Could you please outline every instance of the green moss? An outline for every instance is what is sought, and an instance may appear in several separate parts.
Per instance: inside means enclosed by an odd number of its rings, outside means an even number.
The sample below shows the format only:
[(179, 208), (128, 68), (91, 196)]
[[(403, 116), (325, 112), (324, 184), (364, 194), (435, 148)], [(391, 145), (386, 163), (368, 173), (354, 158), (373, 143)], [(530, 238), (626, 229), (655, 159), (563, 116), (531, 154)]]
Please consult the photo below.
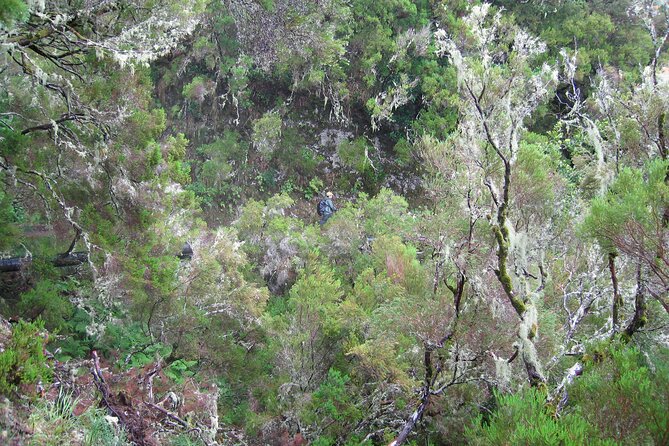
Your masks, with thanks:
[(522, 317), (526, 310), (526, 306), (521, 300), (514, 296), (512, 281), (507, 271), (506, 267), (509, 247), (508, 236), (508, 229), (502, 225), (500, 226), (494, 226), (493, 231), (498, 242), (498, 265), (499, 269), (494, 272), (498, 278), (511, 303), (518, 315)]

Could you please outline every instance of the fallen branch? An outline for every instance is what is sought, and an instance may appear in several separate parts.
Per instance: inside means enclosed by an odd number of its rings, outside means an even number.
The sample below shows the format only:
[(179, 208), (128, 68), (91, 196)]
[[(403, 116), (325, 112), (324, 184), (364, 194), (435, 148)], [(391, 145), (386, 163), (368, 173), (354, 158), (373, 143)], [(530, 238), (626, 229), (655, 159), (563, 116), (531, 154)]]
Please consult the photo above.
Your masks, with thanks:
[(187, 428), (189, 427), (188, 423), (176, 415), (175, 415), (163, 408), (155, 404), (148, 402), (145, 403), (145, 404), (157, 410), (165, 415), (171, 419), (177, 422), (184, 427)]
[[(80, 251), (76, 252), (68, 252), (64, 254), (60, 254), (52, 259), (51, 263), (56, 267), (60, 267), (77, 266), (89, 262), (89, 253), (85, 251)], [(27, 256), (23, 257), (15, 257), (3, 259), (0, 259), (0, 273), (5, 272), (12, 272), (19, 271), (32, 262), (32, 257)], [(183, 252), (176, 256), (183, 260), (191, 260), (192, 256), (192, 249), (190, 254), (186, 256)]]
[(153, 380), (155, 376), (162, 368), (162, 359), (159, 359), (155, 366), (149, 371), (145, 378), (146, 383), (147, 387), (147, 391), (149, 400), (149, 403), (154, 403), (153, 384)]
[(125, 414), (115, 409), (111, 396), (108, 384), (106, 382), (100, 368), (99, 358), (95, 349), (92, 353), (93, 361), (92, 373), (95, 384), (102, 396), (102, 403), (112, 415), (118, 418), (119, 422), (126, 430), (130, 435), (131, 441), (138, 445), (147, 445), (141, 430), (139, 430), (129, 422)]
[[(61, 267), (76, 266), (84, 263), (88, 261), (88, 252), (82, 252), (71, 252), (57, 256), (50, 262), (56, 267)], [(9, 272), (20, 271), (25, 266), (32, 263), (32, 257), (12, 257), (14, 258), (0, 259), (0, 272)]]
[(555, 400), (560, 394), (560, 398), (557, 405), (555, 415), (559, 418), (560, 413), (568, 401), (568, 395), (567, 386), (571, 385), (576, 377), (581, 375), (583, 372), (583, 365), (579, 362), (568, 369), (566, 375), (553, 393), (548, 399), (549, 402)]
[(110, 402), (110, 392), (102, 373), (100, 369), (99, 358), (95, 349), (92, 353), (93, 361), (92, 373), (95, 384), (102, 396), (102, 402), (113, 415), (118, 418), (121, 423), (125, 426), (125, 421), (123, 415), (114, 409), (114, 408)]

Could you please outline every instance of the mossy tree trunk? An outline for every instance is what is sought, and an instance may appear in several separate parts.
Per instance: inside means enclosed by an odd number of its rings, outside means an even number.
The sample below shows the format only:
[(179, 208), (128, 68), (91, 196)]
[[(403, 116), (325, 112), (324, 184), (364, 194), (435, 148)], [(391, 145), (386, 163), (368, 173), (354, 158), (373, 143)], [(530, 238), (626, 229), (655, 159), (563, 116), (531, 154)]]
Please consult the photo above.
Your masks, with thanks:
[(625, 330), (625, 335), (627, 339), (631, 338), (635, 333), (645, 326), (647, 320), (646, 315), (645, 287), (642, 280), (642, 275), (641, 266), (637, 265), (637, 288), (635, 296), (635, 312), (632, 319), (629, 323)]
[(509, 192), (511, 183), (511, 162), (497, 150), (504, 163), (505, 168), (502, 198), (494, 200), (498, 203), (497, 224), (493, 228), (498, 246), (498, 264), (495, 273), (510, 302), (521, 321), (517, 334), (519, 351), (527, 372), (529, 381), (532, 386), (538, 386), (545, 383), (546, 379), (542, 371), (542, 367), (534, 344), (538, 330), (537, 312), (534, 303), (530, 297), (522, 298), (515, 292), (512, 279), (508, 271), (509, 251), (511, 242), (507, 219), (508, 215)]
[(619, 318), (620, 309), (623, 305), (623, 301), (619, 291), (619, 287), (615, 262), (615, 258), (618, 256), (614, 253), (608, 253), (608, 265), (610, 273), (613, 290), (612, 317), (612, 330), (614, 335), (618, 332), (620, 327)]

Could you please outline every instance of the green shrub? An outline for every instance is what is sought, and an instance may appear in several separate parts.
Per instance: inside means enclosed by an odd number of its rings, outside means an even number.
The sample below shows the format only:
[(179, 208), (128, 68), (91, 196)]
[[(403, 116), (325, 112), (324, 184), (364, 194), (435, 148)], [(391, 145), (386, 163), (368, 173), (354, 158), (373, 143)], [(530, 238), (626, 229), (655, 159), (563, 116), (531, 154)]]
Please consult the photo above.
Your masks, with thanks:
[(195, 76), (192, 81), (184, 86), (182, 91), (184, 98), (194, 101), (198, 103), (202, 103), (208, 95), (212, 93), (214, 88), (214, 83), (209, 79), (203, 76)]
[(116, 428), (112, 427), (105, 417), (107, 412), (103, 409), (95, 409), (91, 408), (79, 417), (79, 421), (83, 425), (84, 431), (84, 446), (125, 446), (129, 444), (126, 439), (125, 432), (120, 428)]
[(618, 444), (638, 445), (645, 444), (666, 444), (669, 439), (669, 366), (669, 349), (661, 349), (653, 354), (646, 356), (636, 349), (615, 345), (594, 355), (592, 361), (586, 362), (583, 374), (575, 383), (570, 392), (571, 403), (579, 408), (584, 419), (596, 427), (602, 438), (613, 439)]
[(351, 141), (344, 141), (336, 148), (343, 164), (353, 169), (357, 172), (361, 174), (372, 168), (368, 155), (369, 155), (370, 147), (364, 137), (359, 137)]
[(273, 111), (271, 112), (267, 112), (260, 118), (254, 121), (253, 126), (253, 131), (252, 140), (259, 153), (263, 156), (269, 158), (276, 149), (281, 137), (283, 124), (282, 119), (279, 113)]
[(330, 369), (325, 380), (313, 394), (311, 400), (302, 415), (305, 422), (312, 424), (319, 424), (322, 430), (321, 435), (314, 443), (323, 445), (336, 444), (331, 438), (347, 438), (351, 426), (355, 426), (362, 418), (362, 411), (355, 404), (355, 397), (349, 388), (350, 377), (334, 369)]
[(50, 381), (52, 372), (47, 366), (44, 354), (44, 347), (47, 338), (43, 320), (32, 323), (21, 321), (13, 328), (12, 336), (4, 350), (0, 355), (0, 394), (8, 395), (22, 385), (34, 385), (41, 381), (44, 385)]
[(400, 165), (407, 165), (411, 163), (412, 159), (412, 150), (413, 152), (412, 144), (404, 138), (400, 138), (395, 145), (393, 149)]
[[(88, 330), (93, 321), (90, 314), (86, 311), (80, 308), (75, 308), (72, 318), (67, 321), (64, 329), (60, 331), (60, 335), (67, 334), (64, 336), (60, 336), (52, 343), (53, 349), (58, 351), (56, 358), (60, 361), (66, 361), (72, 358), (83, 358), (88, 354), (92, 347), (94, 341), (92, 336), (89, 336)], [(104, 311), (104, 308), (100, 305), (95, 306), (93, 302), (91, 306), (96, 311)]]
[(166, 357), (171, 353), (171, 348), (160, 343), (152, 341), (150, 337), (145, 333), (142, 327), (139, 323), (134, 323), (123, 326), (115, 325), (109, 325), (106, 329), (104, 335), (101, 339), (96, 347), (105, 356), (111, 356), (113, 353), (120, 352), (124, 355), (119, 359), (119, 366), (134, 367), (142, 367), (154, 361), (159, 357)]
[[(325, 159), (308, 147), (304, 137), (296, 127), (286, 127), (281, 134), (281, 141), (278, 148), (273, 155), (273, 164), (278, 165), (285, 172), (291, 174), (296, 174), (297, 178), (304, 180), (309, 177), (314, 176), (317, 172), (318, 165)], [(301, 180), (299, 184), (304, 184)]]
[(579, 445), (583, 444), (606, 445), (620, 444), (627, 445), (666, 444), (669, 437), (669, 414), (666, 409), (669, 405), (669, 351), (661, 349), (652, 355), (652, 361), (635, 349), (617, 345), (598, 345), (596, 352), (587, 356), (583, 373), (568, 390), (569, 402), (558, 419), (546, 404), (546, 394), (532, 388), (513, 395), (498, 395), (497, 408), (487, 421), (483, 414), (477, 417), (472, 426), (466, 429), (467, 440), (474, 445), (522, 444), (535, 445)]
[(307, 200), (310, 200), (319, 194), (324, 188), (324, 183), (319, 177), (315, 177), (310, 180), (308, 185), (304, 192), (304, 195)]
[(575, 446), (586, 444), (596, 444), (603, 445), (612, 443), (601, 441), (597, 441), (592, 437), (593, 427), (578, 414), (568, 414), (560, 419), (554, 418), (546, 406), (546, 396), (544, 392), (530, 388), (522, 392), (511, 395), (497, 395), (498, 403), (497, 409), (490, 417), (486, 424), (484, 415), (479, 415), (474, 421), (471, 427), (465, 428), (465, 434), (469, 444), (476, 445), (540, 445), (551, 446), (556, 445)]
[(30, 14), (28, 6), (23, 0), (0, 0), (0, 24), (2, 27), (11, 28), (16, 24), (27, 20)]
[(185, 378), (193, 376), (195, 373), (192, 369), (197, 365), (197, 361), (186, 360), (182, 359), (178, 359), (170, 364), (169, 366), (164, 369), (165, 375), (172, 380), (178, 383), (183, 383)]
[(46, 279), (39, 281), (34, 288), (29, 291), (22, 294), (18, 307), (20, 314), (29, 319), (34, 319), (39, 317), (44, 323), (46, 328), (50, 330), (63, 328), (66, 320), (70, 319), (74, 311), (73, 305), (60, 293), (68, 291), (69, 286), (66, 282), (54, 281)]

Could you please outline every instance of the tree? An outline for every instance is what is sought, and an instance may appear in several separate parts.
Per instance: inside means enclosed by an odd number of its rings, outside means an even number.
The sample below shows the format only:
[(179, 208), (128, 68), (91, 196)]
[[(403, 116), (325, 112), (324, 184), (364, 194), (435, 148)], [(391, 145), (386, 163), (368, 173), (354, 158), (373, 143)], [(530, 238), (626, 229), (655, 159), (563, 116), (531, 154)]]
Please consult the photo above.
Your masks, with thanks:
[[(585, 223), (585, 230), (594, 237), (607, 252), (619, 252), (629, 257), (643, 267), (644, 276), (649, 275), (648, 279), (642, 281), (639, 286), (658, 300), (668, 313), (669, 307), (666, 298), (669, 288), (666, 252), (667, 229), (662, 217), (669, 204), (669, 187), (666, 183), (667, 162), (660, 160), (654, 160), (644, 169), (623, 168), (607, 194), (594, 200)], [(614, 331), (617, 331), (618, 319), (614, 318)], [(642, 312), (638, 318), (645, 318)], [(646, 304), (639, 303), (641, 308)], [(637, 323), (642, 324), (641, 319)]]
[[(176, 13), (169, 1), (148, 9), (141, 4), (126, 9), (113, 2), (92, 2), (81, 8), (66, 2), (57, 2), (39, 3), (27, 7), (25, 19), (0, 30), (0, 41), (6, 49), (5, 66), (0, 77), (3, 93), (0, 102), (0, 165), (5, 183), (14, 196), (24, 192), (41, 202), (43, 215), (50, 223), (52, 216), (69, 224), (89, 252), (93, 247), (89, 229), (81, 224), (82, 203), (96, 201), (91, 199), (75, 200), (80, 188), (89, 197), (106, 197), (101, 207), (109, 204), (118, 218), (124, 219), (123, 196), (129, 185), (143, 180), (142, 168), (151, 168), (149, 141), (162, 133), (161, 113), (152, 109), (147, 72), (141, 65), (166, 54), (195, 27), (201, 6), (198, 2), (186, 2)], [(57, 216), (52, 213), (54, 208), (59, 210)], [(83, 179), (87, 185), (79, 187)]]
[[(667, 86), (659, 66), (669, 32), (669, 19), (667, 8), (649, 1), (635, 1), (630, 5), (628, 14), (643, 25), (653, 46), (653, 51), (649, 65), (641, 70), (639, 82), (634, 83), (601, 69), (594, 96), (596, 102), (590, 111), (581, 101), (576, 100), (568, 115), (577, 123), (587, 128), (593, 144), (597, 149), (600, 178), (600, 196), (595, 198), (584, 227), (587, 233), (595, 238), (607, 253), (613, 289), (612, 330), (614, 334), (621, 331), (621, 311), (624, 301), (618, 289), (616, 258), (621, 254), (635, 261), (637, 272), (634, 315), (624, 331), (630, 336), (645, 325), (646, 317), (645, 293), (652, 294), (668, 312), (662, 268), (667, 227), (669, 221), (664, 189), (669, 178), (667, 167), (660, 160), (667, 160), (666, 126)], [(573, 93), (577, 93), (576, 87), (572, 86)]]
[[(537, 331), (536, 299), (543, 288), (544, 273), (539, 265), (539, 276), (542, 280), (534, 291), (530, 291), (531, 274), (526, 269), (530, 266), (517, 250), (514, 263), (510, 265), (512, 251), (518, 245), (520, 233), (513, 233), (509, 217), (511, 213), (513, 172), (518, 160), (519, 144), (525, 121), (552, 90), (557, 78), (556, 70), (545, 63), (536, 69), (532, 64), (534, 59), (545, 50), (545, 45), (524, 31), (504, 22), (500, 13), (489, 15), (490, 4), (473, 7), (466, 20), (471, 30), (470, 41), (457, 43), (442, 31), (436, 33), (442, 53), (447, 54), (458, 73), (458, 84), (461, 97), (459, 134), (461, 150), (469, 152), (473, 169), (477, 170), (487, 188), (496, 215), (492, 228), (497, 244), (497, 264), (494, 272), (504, 292), (520, 320), (517, 349), (525, 365), (530, 382), (535, 386), (546, 381), (534, 344)], [(540, 247), (542, 241), (530, 239), (530, 243)], [(496, 184), (501, 181), (501, 190)]]

